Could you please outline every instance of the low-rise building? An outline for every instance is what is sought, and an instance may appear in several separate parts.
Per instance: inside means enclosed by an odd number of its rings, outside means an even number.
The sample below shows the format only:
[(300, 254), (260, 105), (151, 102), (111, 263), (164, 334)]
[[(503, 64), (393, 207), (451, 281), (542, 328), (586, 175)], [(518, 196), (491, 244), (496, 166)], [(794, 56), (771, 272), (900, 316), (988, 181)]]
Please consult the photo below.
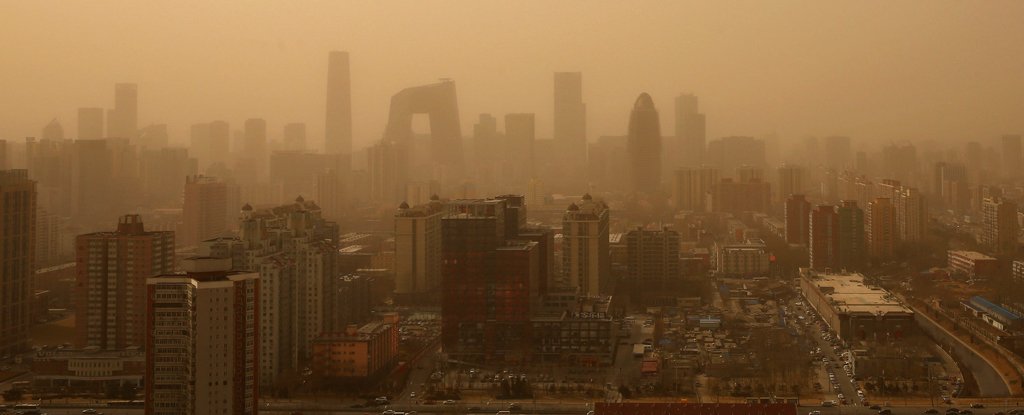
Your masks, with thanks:
[(994, 303), (983, 297), (979, 296), (972, 296), (970, 300), (961, 303), (965, 310), (971, 313), (997, 329), (1008, 332), (1014, 332), (1020, 330), (1024, 325), (1024, 321), (1021, 315), (999, 304)]
[(33, 357), (31, 367), (34, 375), (32, 389), (36, 393), (59, 392), (73, 394), (85, 393), (103, 394), (112, 389), (122, 391), (129, 387), (139, 391), (142, 385), (145, 371), (145, 354), (141, 349), (135, 348), (113, 351), (104, 351), (96, 347), (82, 349), (39, 350)]
[(969, 278), (988, 277), (995, 275), (999, 267), (997, 259), (978, 252), (972, 251), (948, 250), (948, 266), (954, 272), (966, 274)]
[(762, 240), (750, 239), (744, 243), (719, 245), (717, 251), (717, 270), (720, 275), (738, 277), (756, 277), (765, 276), (770, 273), (770, 254), (766, 245)]
[(343, 333), (324, 334), (313, 342), (313, 362), (311, 366), (316, 376), (324, 378), (340, 378), (347, 379), (376, 378), (385, 374), (395, 365), (398, 355), (398, 314), (385, 314), (382, 320), (368, 323), (360, 327), (354, 324), (349, 325)]
[(825, 273), (803, 268), (801, 272), (800, 284), (802, 292), (809, 305), (814, 308), (824, 320), (839, 337), (845, 340), (882, 340), (888, 337), (899, 338), (915, 331), (914, 311), (899, 301), (894, 295), (879, 287), (867, 286), (864, 282), (864, 276), (858, 273)]

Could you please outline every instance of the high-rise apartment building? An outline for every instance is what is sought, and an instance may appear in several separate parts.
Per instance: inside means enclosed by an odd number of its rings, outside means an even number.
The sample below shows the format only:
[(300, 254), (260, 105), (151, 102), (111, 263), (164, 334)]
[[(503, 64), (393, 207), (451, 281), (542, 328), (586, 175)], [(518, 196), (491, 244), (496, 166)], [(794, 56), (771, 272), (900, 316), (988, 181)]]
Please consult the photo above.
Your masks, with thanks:
[(105, 138), (104, 124), (105, 120), (104, 115), (104, 110), (101, 108), (78, 108), (77, 121), (77, 140), (96, 140)]
[(661, 154), (662, 148), (659, 115), (650, 96), (646, 93), (642, 93), (635, 102), (631, 112), (628, 130), (627, 150), (630, 162), (631, 191), (649, 193), (658, 191), (661, 186)]
[(641, 227), (628, 232), (625, 236), (627, 251), (627, 270), (625, 281), (631, 290), (646, 292), (662, 290), (673, 287), (680, 279), (680, 236), (678, 232), (665, 228), (658, 230), (646, 230)]
[(169, 231), (146, 231), (140, 215), (124, 215), (119, 220), (116, 231), (84, 234), (76, 237), (76, 288), (75, 292), (76, 342), (79, 347), (96, 347), (102, 350), (115, 350), (144, 346), (146, 296), (145, 292), (146, 278), (174, 272), (174, 233)]
[(927, 231), (928, 216), (925, 198), (917, 188), (901, 186), (898, 190), (894, 199), (897, 219), (898, 231), (898, 240), (905, 242), (920, 242), (924, 237)]
[(352, 150), (352, 120), (350, 66), (348, 52), (340, 51), (331, 51), (328, 56), (325, 138), (325, 154), (350, 154)]
[(180, 245), (189, 246), (197, 244), (201, 241), (221, 235), (228, 230), (227, 203), (227, 184), (213, 177), (198, 175), (187, 177), (184, 189), (183, 221)]
[(884, 261), (890, 259), (893, 255), (897, 229), (895, 218), (895, 210), (889, 198), (876, 198), (868, 204), (865, 216), (865, 235), (868, 257), (873, 261)]
[(239, 228), (239, 238), (231, 244), (240, 244), (245, 264), (239, 268), (259, 272), (262, 288), (260, 296), (261, 312), (258, 325), (266, 340), (260, 343), (260, 363), (261, 383), (269, 387), (279, 380), (279, 375), (288, 371), (301, 369), (311, 356), (311, 342), (329, 327), (335, 327), (331, 320), (334, 316), (326, 313), (333, 308), (324, 294), (338, 275), (337, 255), (338, 225), (323, 219), (319, 206), (314, 202), (305, 200), (300, 196), (293, 203), (255, 211), (250, 205), (243, 206)]
[(719, 181), (719, 171), (713, 167), (707, 166), (702, 166), (698, 167), (683, 167), (675, 171), (675, 183), (673, 195), (674, 201), (677, 209), (681, 210), (699, 212), (705, 211), (707, 207), (707, 200), (710, 196), (713, 188)]
[(581, 295), (594, 296), (611, 292), (610, 281), (609, 223), (610, 210), (603, 201), (595, 201), (590, 194), (585, 194), (580, 202), (570, 204), (563, 215), (562, 226), (562, 256), (561, 273), (566, 285)]
[(428, 292), (438, 288), (441, 281), (442, 239), (441, 234), (441, 219), (444, 214), (443, 204), (435, 196), (428, 203), (411, 207), (403, 201), (394, 217), (395, 257), (395, 293), (400, 294), (415, 294)]
[(151, 323), (140, 331), (145, 337), (146, 362), (144, 402), (146, 415), (212, 415), (217, 414), (254, 415), (258, 413), (260, 334), (260, 279), (257, 273), (230, 271), (231, 259), (195, 258), (184, 261), (185, 273), (160, 275), (144, 281), (146, 319)]
[(35, 218), (37, 206), (36, 182), (29, 179), (27, 170), (0, 170), (0, 252), (0, 355), (8, 356), (28, 350), (29, 346), (29, 329), (34, 320), (31, 312), (33, 297), (33, 278), (35, 274), (35, 244), (36, 230)]
[(1018, 207), (1016, 203), (999, 197), (990, 197), (983, 200), (981, 209), (982, 217), (982, 234), (981, 243), (997, 255), (1015, 255), (1018, 250), (1018, 235), (1019, 229), (1018, 218)]
[(817, 270), (834, 269), (839, 269), (839, 252), (840, 246), (839, 217), (833, 205), (819, 205), (810, 213), (809, 226), (810, 235), (809, 240), (809, 254), (810, 268)]
[(789, 196), (786, 200), (784, 208), (785, 234), (786, 243), (790, 244), (807, 245), (810, 237), (809, 223), (811, 211), (811, 205), (802, 194), (794, 194)]
[(838, 264), (840, 269), (851, 270), (858, 270), (863, 266), (864, 254), (865, 223), (863, 210), (858, 207), (856, 201), (844, 200), (837, 208), (839, 232), (839, 253)]
[(676, 141), (675, 152), (679, 156), (674, 167), (699, 167), (704, 161), (706, 138), (706, 122), (705, 115), (699, 112), (698, 97), (692, 94), (681, 94), (675, 98), (675, 135)]

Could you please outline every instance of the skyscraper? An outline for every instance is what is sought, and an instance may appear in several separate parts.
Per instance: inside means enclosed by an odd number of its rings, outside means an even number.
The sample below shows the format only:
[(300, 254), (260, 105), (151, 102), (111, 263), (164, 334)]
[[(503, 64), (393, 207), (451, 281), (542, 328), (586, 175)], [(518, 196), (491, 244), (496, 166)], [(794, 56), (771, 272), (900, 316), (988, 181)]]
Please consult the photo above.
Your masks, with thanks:
[(713, 188), (719, 181), (719, 173), (717, 169), (709, 166), (701, 166), (696, 168), (688, 167), (684, 167), (675, 171), (675, 176), (674, 199), (677, 209), (690, 211), (701, 212), (706, 210), (707, 206), (707, 201)]
[(646, 230), (641, 227), (628, 232), (625, 236), (627, 251), (627, 271), (625, 280), (633, 291), (646, 292), (657, 291), (671, 288), (680, 280), (680, 263), (679, 259), (680, 241), (680, 236), (678, 232), (665, 228), (658, 230)]
[(244, 150), (247, 156), (256, 160), (263, 165), (266, 163), (268, 155), (267, 148), (267, 134), (266, 121), (262, 119), (246, 119), (244, 126)]
[(630, 172), (632, 191), (650, 193), (660, 190), (661, 182), (661, 137), (659, 116), (651, 98), (647, 93), (642, 93), (635, 102), (630, 117), (628, 132), (627, 150), (630, 160)]
[(194, 245), (201, 241), (218, 236), (228, 230), (227, 203), (227, 184), (212, 177), (199, 175), (187, 177), (184, 189), (183, 225), (180, 245), (189, 246)]
[(811, 211), (811, 205), (802, 194), (792, 194), (786, 200), (784, 210), (785, 230), (786, 242), (790, 244), (807, 245), (810, 237), (809, 223)]
[(350, 154), (352, 150), (352, 119), (349, 52), (337, 51), (330, 51), (328, 58), (325, 139), (325, 154)]
[(1001, 137), (1001, 147), (1003, 174), (1004, 177), (1010, 179), (1019, 179), (1021, 174), (1022, 154), (1022, 137), (1019, 135), (1005, 135)]
[(706, 122), (705, 115), (699, 112), (698, 97), (692, 94), (681, 94), (675, 98), (675, 109), (676, 163), (676, 167), (695, 167), (702, 164), (705, 156), (706, 136)]
[(831, 269), (835, 270), (839, 268), (839, 217), (833, 205), (819, 205), (811, 212), (809, 222), (809, 252), (810, 268), (817, 270)]
[(1018, 207), (1016, 203), (999, 197), (990, 197), (984, 199), (982, 203), (982, 234), (981, 243), (997, 255), (1015, 255), (1018, 249), (1018, 237), (1019, 227), (1017, 218), (1018, 214)]
[(75, 299), (76, 321), (76, 341), (79, 347), (97, 347), (103, 350), (116, 350), (132, 347), (144, 347), (145, 317), (145, 279), (174, 271), (174, 233), (169, 231), (147, 232), (139, 215), (125, 215), (120, 218), (116, 232), (99, 232), (81, 235), (76, 238), (76, 286)]
[(868, 255), (872, 261), (885, 261), (892, 257), (897, 233), (894, 208), (889, 198), (876, 198), (868, 204), (868, 208), (865, 215), (865, 237)]
[(609, 228), (609, 209), (603, 201), (594, 201), (591, 195), (585, 194), (580, 202), (570, 204), (563, 215), (562, 226), (562, 256), (561, 273), (567, 285), (582, 295), (594, 296), (610, 292), (610, 285)]
[(302, 152), (306, 150), (306, 125), (303, 123), (289, 123), (284, 126), (283, 133), (284, 144), (286, 150)]
[(572, 163), (580, 165), (585, 161), (587, 139), (586, 134), (586, 106), (582, 99), (582, 74), (578, 72), (555, 72), (554, 77), (554, 113), (553, 117), (554, 127), (553, 136), (555, 141), (560, 144), (561, 154), (571, 155)]
[(707, 145), (705, 160), (707, 164), (717, 167), (724, 175), (731, 175), (738, 171), (739, 167), (745, 165), (762, 168), (766, 167), (766, 146), (763, 140), (742, 136), (730, 136), (710, 141)]
[(149, 325), (139, 328), (140, 335), (144, 336), (146, 353), (145, 415), (210, 415), (215, 414), (254, 415), (258, 413), (260, 334), (260, 279), (258, 273), (230, 271), (231, 259), (193, 258), (184, 262), (185, 273), (160, 275), (140, 282), (146, 295), (141, 300)]
[(400, 294), (409, 294), (424, 293), (438, 288), (441, 281), (441, 259), (442, 254), (441, 237), (441, 219), (443, 215), (443, 204), (434, 197), (426, 204), (410, 207), (403, 201), (394, 217), (395, 257), (395, 293)]
[(115, 138), (120, 138), (134, 140), (137, 134), (138, 128), (137, 93), (137, 85), (132, 83), (119, 83), (115, 85), (115, 104), (109, 120), (109, 136)]
[(104, 138), (104, 110), (101, 108), (78, 108), (78, 117), (77, 140), (94, 140)]
[(838, 264), (841, 269), (850, 270), (857, 270), (863, 266), (865, 229), (864, 214), (863, 210), (858, 207), (856, 201), (844, 200), (837, 209), (839, 232), (839, 253)]
[(27, 170), (6, 170), (0, 172), (0, 213), (2, 221), (0, 228), (0, 355), (9, 356), (28, 350), (29, 346), (29, 329), (34, 320), (31, 312), (33, 299), (33, 279), (35, 275), (35, 249), (36, 181), (29, 180)]
[(799, 166), (788, 164), (784, 164), (777, 169), (778, 177), (778, 184), (776, 194), (776, 200), (780, 201), (784, 201), (792, 195), (797, 194), (804, 194), (807, 179), (805, 169)]
[(518, 187), (523, 187), (531, 179), (535, 177), (535, 157), (534, 153), (535, 133), (534, 113), (518, 113), (516, 114), (506, 114), (505, 119), (505, 138), (506, 144), (503, 159), (508, 162), (512, 173), (514, 184)]

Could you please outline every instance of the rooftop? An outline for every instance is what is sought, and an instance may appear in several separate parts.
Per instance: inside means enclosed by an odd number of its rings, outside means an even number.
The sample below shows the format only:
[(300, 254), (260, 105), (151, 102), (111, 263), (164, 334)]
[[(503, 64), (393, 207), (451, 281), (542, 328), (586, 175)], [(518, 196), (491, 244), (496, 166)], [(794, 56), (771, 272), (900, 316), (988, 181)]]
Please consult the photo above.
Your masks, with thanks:
[(863, 275), (856, 273), (842, 273), (828, 274), (811, 271), (805, 271), (804, 278), (806, 278), (813, 284), (830, 300), (831, 306), (841, 313), (881, 315), (892, 314), (900, 314), (913, 315), (913, 310), (898, 301), (896, 297), (882, 288), (865, 285)]
[(950, 250), (949, 253), (951, 255), (957, 255), (970, 260), (995, 260), (995, 258), (989, 256), (975, 251), (966, 251)]

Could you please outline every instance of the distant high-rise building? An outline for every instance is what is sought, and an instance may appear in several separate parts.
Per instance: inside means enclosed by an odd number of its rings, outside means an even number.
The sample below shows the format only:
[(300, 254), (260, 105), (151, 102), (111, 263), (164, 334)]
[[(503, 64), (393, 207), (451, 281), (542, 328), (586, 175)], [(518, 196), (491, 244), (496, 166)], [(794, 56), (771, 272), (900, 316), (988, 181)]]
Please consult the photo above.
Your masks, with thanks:
[(289, 123), (284, 126), (283, 135), (285, 149), (289, 151), (294, 151), (303, 152), (306, 148), (306, 125), (303, 123)]
[(133, 347), (143, 348), (146, 323), (145, 312), (146, 303), (145, 284), (146, 278), (174, 272), (174, 233), (169, 231), (146, 231), (139, 215), (125, 215), (120, 218), (116, 231), (84, 234), (76, 237), (76, 285), (75, 300), (76, 322), (76, 342), (79, 347), (97, 347), (102, 350), (117, 350)]
[(747, 165), (737, 167), (737, 175), (739, 183), (747, 183), (756, 181), (761, 182), (767, 182), (764, 169), (760, 167)]
[(864, 212), (857, 205), (856, 201), (844, 200), (836, 210), (838, 215), (839, 237), (839, 253), (838, 264), (840, 269), (851, 270), (856, 270), (863, 266), (865, 230)]
[(1019, 135), (1005, 135), (1001, 137), (1001, 147), (1003, 174), (1006, 178), (1012, 179), (1016, 179), (1020, 178), (1022, 169), (1022, 137)]
[(840, 243), (839, 230), (839, 217), (833, 205), (819, 205), (810, 213), (809, 226), (809, 252), (810, 268), (817, 270), (831, 269), (835, 270), (839, 268), (839, 247)]
[(441, 235), (441, 219), (444, 214), (443, 205), (436, 197), (427, 203), (411, 207), (403, 201), (394, 217), (395, 259), (395, 292), (399, 294), (417, 294), (437, 289), (441, 281), (442, 240)]
[(822, 139), (822, 147), (824, 159), (822, 161), (826, 167), (840, 171), (847, 169), (851, 166), (852, 159), (851, 154), (851, 142), (850, 137), (842, 136), (829, 136)]
[(570, 163), (581, 166), (585, 160), (587, 142), (586, 129), (586, 105), (582, 99), (582, 74), (578, 72), (555, 72), (554, 77), (554, 113), (553, 118), (554, 126), (553, 137), (560, 147), (559, 151), (570, 159)]
[(865, 239), (869, 258), (874, 261), (883, 261), (891, 258), (893, 254), (897, 230), (894, 208), (889, 198), (876, 198), (868, 204), (868, 208), (865, 213)]
[(675, 175), (674, 199), (677, 209), (682, 210), (700, 212), (705, 211), (707, 207), (707, 200), (710, 196), (712, 189), (719, 181), (719, 173), (717, 169), (709, 166), (701, 166), (696, 168), (688, 167), (684, 167), (676, 170)]
[(752, 137), (734, 136), (732, 137), (725, 137), (708, 142), (706, 153), (706, 163), (716, 167), (725, 174), (733, 174), (738, 171), (739, 167), (745, 165), (763, 168), (767, 165), (766, 160), (766, 149), (764, 141)]
[(266, 121), (262, 119), (246, 119), (244, 127), (244, 150), (247, 156), (264, 162), (268, 155), (267, 150), (267, 134)]
[(325, 135), (325, 154), (350, 154), (352, 150), (352, 117), (350, 68), (348, 52), (338, 51), (331, 51), (328, 55), (326, 116)]
[(982, 234), (981, 243), (997, 255), (1015, 255), (1018, 250), (1018, 235), (1019, 229), (1018, 218), (1018, 207), (1016, 203), (999, 197), (984, 198), (982, 205)]
[(101, 108), (78, 108), (78, 121), (77, 140), (95, 140), (105, 138), (104, 125), (104, 110)]
[(259, 319), (263, 305), (259, 299), (261, 290), (259, 274), (252, 272), (232, 272), (230, 259), (194, 258), (184, 261), (185, 273), (160, 275), (138, 282), (146, 296), (140, 299), (150, 324), (139, 328), (139, 335), (145, 338), (146, 361), (144, 398), (146, 415), (210, 415), (215, 414), (256, 415), (259, 410), (257, 405), (260, 381), (259, 362), (261, 339)]
[(698, 97), (692, 94), (681, 94), (675, 98), (675, 110), (676, 162), (676, 167), (697, 167), (704, 163), (706, 140), (706, 122), (705, 115), (699, 111)]
[(71, 160), (71, 209), (72, 215), (78, 218), (95, 219), (100, 216), (107, 218), (111, 206), (114, 174), (113, 170), (114, 158), (111, 149), (108, 145), (108, 140), (100, 139), (79, 139), (73, 142), (73, 148)]
[(784, 164), (777, 169), (778, 177), (778, 181), (776, 195), (776, 199), (781, 202), (787, 200), (791, 195), (798, 194), (804, 194), (807, 180), (806, 171), (803, 167), (789, 164)]
[(609, 209), (603, 201), (594, 201), (591, 195), (585, 194), (580, 202), (570, 204), (563, 215), (562, 226), (562, 256), (561, 273), (567, 285), (581, 295), (594, 296), (611, 292), (610, 281), (609, 226)]
[(786, 200), (784, 210), (786, 243), (790, 244), (808, 245), (810, 235), (809, 225), (811, 210), (811, 205), (802, 194), (792, 194)]
[(5, 170), (0, 173), (0, 216), (3, 220), (0, 230), (0, 354), (8, 357), (29, 350), (29, 330), (35, 320), (32, 314), (33, 294), (33, 280), (35, 276), (35, 219), (37, 206), (36, 182), (29, 179), (27, 170)]
[(894, 207), (896, 210), (896, 215), (898, 230), (898, 240), (905, 242), (918, 242), (922, 240), (927, 232), (928, 216), (925, 198), (917, 188), (901, 186), (898, 190), (894, 199)]
[(137, 89), (137, 85), (132, 83), (119, 83), (115, 85), (115, 104), (109, 120), (108, 119), (109, 136), (115, 138), (120, 138), (134, 140), (137, 134), (138, 130)]
[(625, 281), (631, 290), (648, 292), (662, 290), (673, 287), (680, 280), (680, 236), (678, 232), (665, 228), (657, 230), (646, 230), (641, 227), (628, 232), (625, 236), (627, 251), (627, 270)]
[(516, 184), (520, 187), (526, 182), (535, 176), (535, 157), (534, 153), (535, 131), (534, 113), (521, 113), (519, 114), (506, 114), (505, 119), (505, 148), (504, 157), (512, 168), (511, 172)]
[(65, 140), (65, 134), (64, 129), (59, 120), (53, 119), (43, 127), (41, 134), (41, 139), (46, 140)]
[(227, 184), (211, 176), (187, 176), (184, 190), (183, 221), (180, 245), (191, 246), (207, 239), (219, 236), (228, 230), (227, 203)]
[(738, 182), (731, 179), (722, 179), (713, 186), (711, 194), (711, 211), (736, 213), (745, 212), (767, 212), (770, 205), (771, 191), (768, 183), (757, 180)]
[(630, 160), (630, 172), (632, 191), (650, 193), (660, 190), (661, 184), (661, 138), (659, 115), (650, 96), (646, 93), (642, 93), (635, 102), (630, 115), (627, 149)]
[(224, 121), (214, 121), (209, 124), (208, 151), (209, 163), (221, 163), (225, 165), (229, 162), (230, 156), (230, 148), (231, 134), (229, 124)]
[[(399, 163), (407, 164), (412, 160), (414, 144), (412, 120), (414, 114), (429, 113), (430, 125), (429, 159), (432, 167), (431, 172), (443, 171), (442, 178), (460, 176), (463, 165), (462, 139), (455, 82), (447, 79), (439, 83), (407, 88), (392, 96), (389, 111), (389, 115), (383, 138), (384, 143), (401, 147), (404, 155)], [(399, 175), (395, 184), (401, 186), (414, 171), (407, 171)]]

